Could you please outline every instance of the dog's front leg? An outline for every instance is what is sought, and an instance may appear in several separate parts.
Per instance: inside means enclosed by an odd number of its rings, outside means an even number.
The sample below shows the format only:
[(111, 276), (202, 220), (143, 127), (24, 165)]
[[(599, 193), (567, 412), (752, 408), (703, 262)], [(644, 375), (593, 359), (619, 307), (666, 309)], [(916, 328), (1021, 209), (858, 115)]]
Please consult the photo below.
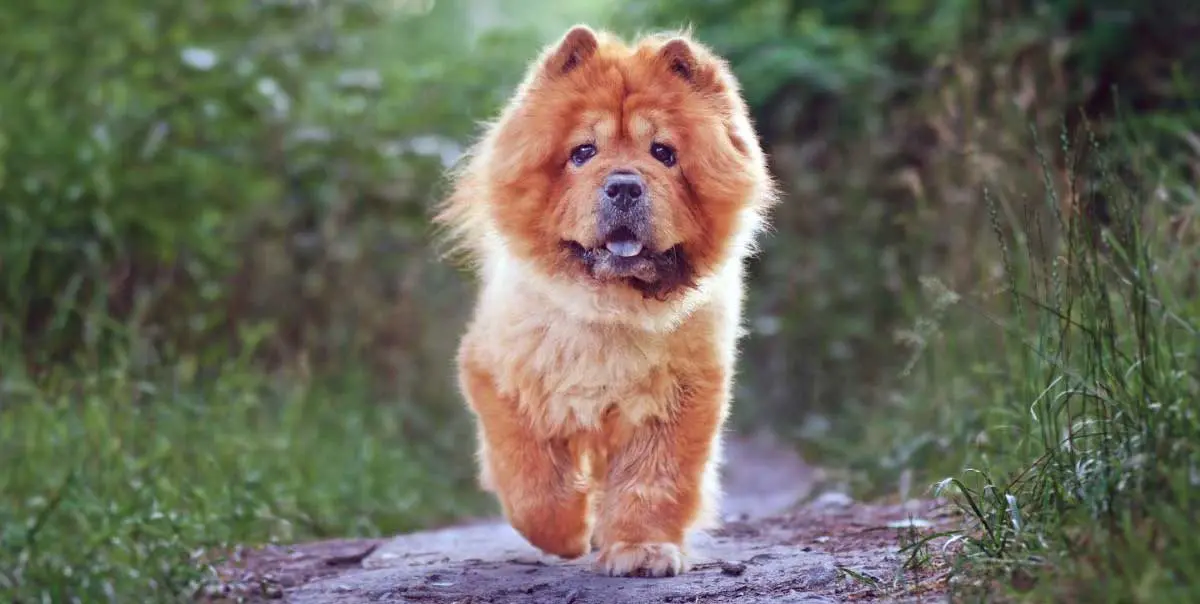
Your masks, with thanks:
[(670, 576), (685, 572), (689, 567), (683, 545), (686, 534), (714, 511), (716, 458), (719, 453), (718, 439), (725, 417), (726, 395), (720, 378), (696, 380), (680, 390), (679, 399), (666, 417), (651, 419), (630, 428), (628, 436), (611, 455), (605, 482), (605, 493), (599, 509), (596, 540), (600, 550), (599, 567), (606, 574), (617, 576)]
[(507, 519), (531, 544), (545, 552), (568, 559), (579, 557), (589, 551), (591, 528), (587, 481), (582, 474), (581, 453), (568, 439), (539, 434), (514, 397), (505, 397), (498, 393), (489, 375), (480, 368), (466, 365), (460, 375), (466, 396), (479, 421), (480, 457), (485, 486), (496, 493)]

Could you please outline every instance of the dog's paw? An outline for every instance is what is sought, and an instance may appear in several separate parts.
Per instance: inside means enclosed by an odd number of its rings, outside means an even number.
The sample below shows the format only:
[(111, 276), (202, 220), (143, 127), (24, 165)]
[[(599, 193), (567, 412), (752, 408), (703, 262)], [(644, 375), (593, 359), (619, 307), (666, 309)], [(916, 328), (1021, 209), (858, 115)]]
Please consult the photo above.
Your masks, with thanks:
[(680, 547), (671, 543), (637, 543), (617, 542), (603, 549), (598, 560), (598, 570), (610, 576), (651, 577), (666, 577), (682, 574), (688, 570), (688, 562)]

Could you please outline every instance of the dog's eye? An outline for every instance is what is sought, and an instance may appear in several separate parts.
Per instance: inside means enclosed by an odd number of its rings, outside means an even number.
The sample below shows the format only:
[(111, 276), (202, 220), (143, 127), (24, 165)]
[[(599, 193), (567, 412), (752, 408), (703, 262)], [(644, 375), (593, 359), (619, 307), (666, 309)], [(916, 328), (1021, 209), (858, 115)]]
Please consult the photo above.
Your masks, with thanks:
[(583, 144), (573, 149), (571, 153), (570, 159), (573, 164), (577, 166), (582, 166), (593, 157), (596, 155), (597, 150), (594, 144)]
[(668, 167), (674, 166), (677, 160), (675, 150), (671, 147), (667, 145), (659, 143), (652, 143), (650, 150), (651, 155), (657, 160)]

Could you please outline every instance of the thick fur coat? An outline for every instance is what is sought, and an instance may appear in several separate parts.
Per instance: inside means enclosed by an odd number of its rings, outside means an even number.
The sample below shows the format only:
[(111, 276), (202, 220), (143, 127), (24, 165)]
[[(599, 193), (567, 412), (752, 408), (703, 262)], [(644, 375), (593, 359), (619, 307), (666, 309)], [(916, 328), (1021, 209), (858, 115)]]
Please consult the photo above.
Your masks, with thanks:
[(577, 25), (536, 59), (509, 103), (453, 175), (454, 188), (436, 216), (458, 248), (469, 255), (482, 283), (457, 359), (462, 394), (477, 420), (481, 484), (496, 495), (509, 522), (537, 548), (568, 559), (598, 550), (598, 568), (607, 574), (665, 576), (688, 569), (684, 538), (691, 530), (714, 526), (718, 506), (722, 427), (728, 414), (743, 304), (743, 264), (776, 196), (764, 157), (734, 76), (720, 58), (685, 34), (652, 35), (629, 45), (609, 34)]

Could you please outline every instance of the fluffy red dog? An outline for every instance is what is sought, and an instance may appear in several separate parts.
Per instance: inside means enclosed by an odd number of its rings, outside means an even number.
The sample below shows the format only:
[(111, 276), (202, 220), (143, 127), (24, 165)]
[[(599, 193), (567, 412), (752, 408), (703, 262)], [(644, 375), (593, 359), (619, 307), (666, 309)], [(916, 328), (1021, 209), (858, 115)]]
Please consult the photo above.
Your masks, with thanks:
[(611, 575), (671, 576), (688, 569), (683, 540), (690, 530), (712, 526), (716, 518), (722, 426), (727, 416), (743, 305), (743, 265), (775, 192), (736, 80), (721, 59), (685, 35), (649, 36), (630, 46), (607, 34), (578, 25), (539, 56), (506, 109), (469, 154), (437, 218), (475, 262), (483, 282), (473, 318), (459, 348), (460, 388), (477, 419), (482, 485), (497, 495), (509, 522), (537, 548), (568, 559), (599, 549), (599, 568)]

